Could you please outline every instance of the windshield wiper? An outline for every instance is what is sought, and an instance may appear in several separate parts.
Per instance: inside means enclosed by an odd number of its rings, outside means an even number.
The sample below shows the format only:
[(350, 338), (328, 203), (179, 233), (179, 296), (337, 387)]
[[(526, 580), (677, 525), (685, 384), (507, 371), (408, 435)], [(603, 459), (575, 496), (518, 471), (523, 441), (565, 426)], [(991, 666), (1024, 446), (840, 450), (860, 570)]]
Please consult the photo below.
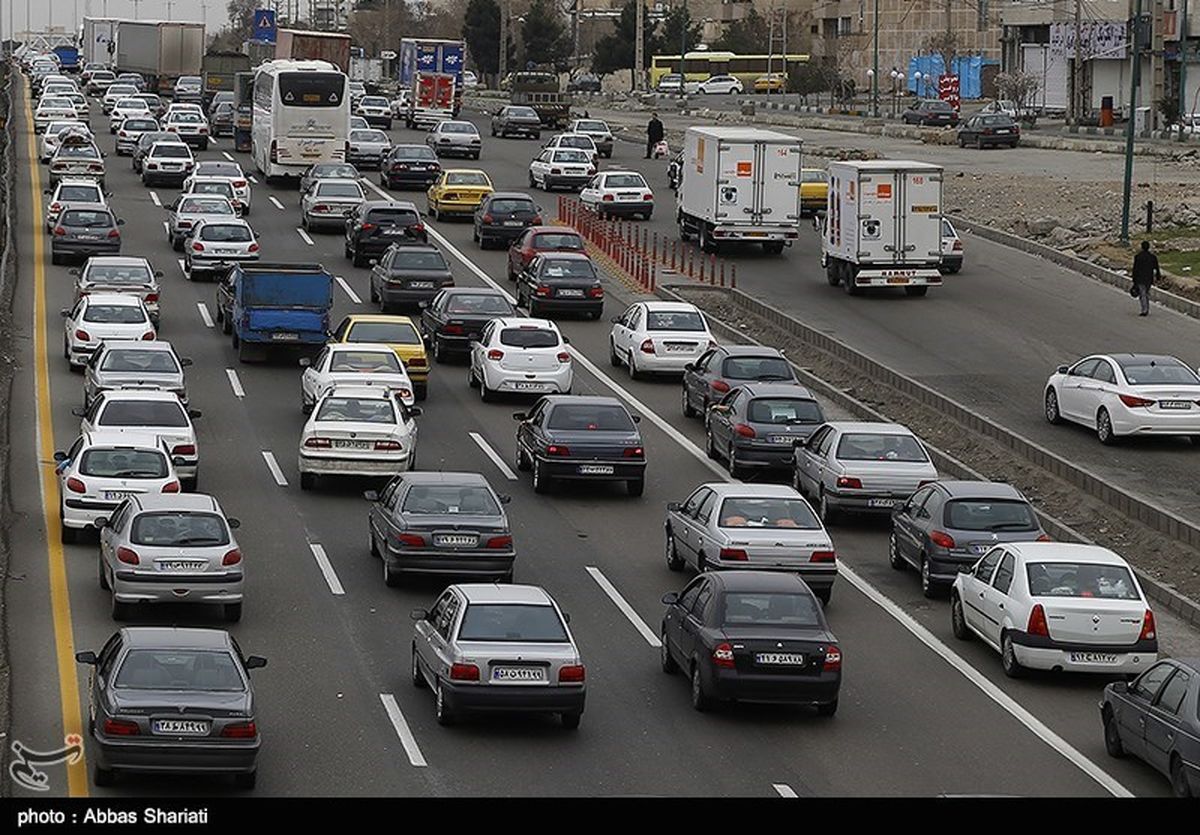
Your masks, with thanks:
[(220, 539), (209, 537), (190, 537), (176, 540), (174, 544), (182, 546), (183, 545), (212, 544), (222, 544)]
[(787, 381), (793, 379), (791, 376), (775, 374), (770, 374), (766, 375), (762, 375), (756, 378), (759, 381)]

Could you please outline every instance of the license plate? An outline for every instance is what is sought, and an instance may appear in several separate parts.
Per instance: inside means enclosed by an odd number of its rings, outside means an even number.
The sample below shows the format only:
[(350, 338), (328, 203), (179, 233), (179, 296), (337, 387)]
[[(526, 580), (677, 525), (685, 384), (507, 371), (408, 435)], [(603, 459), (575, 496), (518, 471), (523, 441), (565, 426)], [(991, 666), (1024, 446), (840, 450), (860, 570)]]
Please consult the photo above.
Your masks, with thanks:
[(272, 340), (277, 341), (298, 341), (300, 337), (297, 333), (276, 332), (272, 334)]
[(995, 132), (998, 134), (1007, 134), (1011, 132), (1007, 129), (999, 129)]
[(638, 194), (619, 194), (617, 198), (621, 201), (636, 201), (640, 198)]
[(528, 382), (520, 381), (515, 384), (515, 388), (518, 390), (539, 391), (545, 388), (544, 384), (536, 382)]
[(971, 552), (978, 555), (982, 554), (989, 550), (994, 545), (985, 543), (986, 544), (972, 544), (970, 547)]
[(614, 473), (614, 467), (611, 465), (580, 465), (578, 470), (581, 475), (610, 475)]
[(403, 230), (395, 227), (390, 227), (383, 230), (383, 236), (396, 236), (401, 234)]
[(434, 283), (431, 281), (413, 281), (409, 283), (410, 288), (415, 289), (429, 289), (434, 287)]
[(895, 507), (903, 502), (899, 500), (880, 498), (868, 499), (868, 507), (887, 508)]
[(576, 297), (581, 298), (584, 294), (582, 289), (566, 288), (557, 290), (556, 295), (562, 297)]
[(666, 352), (690, 352), (694, 349), (694, 345), (666, 343)]
[(209, 722), (205, 721), (166, 719), (159, 719), (152, 722), (152, 729), (154, 734), (192, 736), (204, 736), (209, 734)]
[(113, 501), (122, 500), (134, 494), (130, 491), (104, 491), (103, 496), (105, 500)]
[(755, 657), (756, 664), (765, 665), (778, 665), (801, 666), (805, 665), (805, 655), (798, 653), (757, 653)]
[(1069, 658), (1072, 663), (1102, 664), (1113, 665), (1118, 663), (1119, 659), (1118, 654), (1083, 652), (1071, 652)]
[(360, 450), (367, 450), (372, 447), (372, 443), (367, 441), (347, 440), (333, 440), (332, 445), (333, 448)]
[(518, 226), (522, 226), (523, 222), (519, 220), (508, 220), (503, 222), (503, 225), (513, 227)]
[(171, 559), (164, 559), (155, 561), (156, 569), (163, 571), (195, 571), (202, 570), (207, 563), (203, 560)]
[(892, 277), (888, 277), (886, 280), (888, 284), (903, 285), (908, 283), (908, 278), (899, 276)]
[(98, 235), (90, 235), (84, 234), (79, 236), (79, 240), (98, 240), (100, 236)]
[(531, 667), (497, 667), (492, 669), (492, 680), (510, 682), (541, 682), (546, 680), (544, 669)]
[(1159, 402), (1159, 406), (1164, 409), (1187, 410), (1192, 408), (1192, 404), (1190, 401), (1172, 400), (1164, 400)]
[(776, 444), (789, 444), (792, 440), (792, 436), (788, 435), (772, 435), (768, 437), (769, 443)]
[(237, 250), (228, 248), (220, 248), (214, 250), (214, 253), (220, 255), (233, 255), (238, 254)]
[(478, 541), (478, 537), (474, 535), (457, 534), (434, 535), (434, 544), (441, 547), (474, 547)]

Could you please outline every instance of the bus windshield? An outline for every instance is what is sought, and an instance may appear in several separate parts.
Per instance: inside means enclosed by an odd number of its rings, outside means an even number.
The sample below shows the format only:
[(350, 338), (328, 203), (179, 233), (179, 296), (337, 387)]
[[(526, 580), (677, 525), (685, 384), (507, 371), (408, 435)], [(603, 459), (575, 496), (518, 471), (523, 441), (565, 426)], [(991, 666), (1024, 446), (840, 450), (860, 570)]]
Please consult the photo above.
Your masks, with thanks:
[(285, 106), (308, 107), (338, 107), (343, 100), (345, 88), (345, 76), (340, 73), (328, 72), (293, 72), (281, 74), (278, 78), (279, 99)]

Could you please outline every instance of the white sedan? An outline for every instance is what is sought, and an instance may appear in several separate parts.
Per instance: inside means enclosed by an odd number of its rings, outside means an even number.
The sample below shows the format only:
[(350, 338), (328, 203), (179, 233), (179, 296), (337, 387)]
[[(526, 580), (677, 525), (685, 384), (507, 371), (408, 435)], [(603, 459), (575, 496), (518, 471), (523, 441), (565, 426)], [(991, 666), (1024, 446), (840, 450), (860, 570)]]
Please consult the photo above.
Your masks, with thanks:
[(118, 101), (125, 98), (136, 96), (140, 92), (134, 84), (120, 83), (114, 83), (106, 90), (101, 98), (102, 106), (102, 112), (106, 115), (110, 114)]
[(1101, 546), (1056, 542), (1003, 543), (989, 550), (968, 573), (959, 573), (951, 590), (952, 631), (959, 640), (977, 636), (1000, 653), (1005, 674), (1017, 678), (1027, 669), (1136, 675), (1157, 662), (1158, 645), (1154, 615), (1132, 570), (1122, 557)]
[(631, 377), (636, 378), (644, 372), (659, 373), (682, 373), (686, 365), (694, 362), (705, 352), (717, 344), (702, 313), (693, 304), (664, 301), (647, 301), (634, 303), (619, 317), (614, 319), (610, 337), (610, 364), (615, 367), (626, 365)]
[(740, 80), (730, 75), (715, 75), (698, 84), (698, 92), (702, 94), (740, 94), (745, 91)]
[(251, 188), (249, 179), (244, 172), (239, 163), (220, 160), (205, 160), (197, 162), (190, 178), (184, 181), (183, 189), (185, 193), (191, 190), (188, 182), (193, 178), (223, 179), (229, 181), (234, 191), (234, 196), (241, 207), (243, 216), (250, 214), (251, 204)]
[(71, 368), (82, 367), (105, 340), (156, 340), (156, 332), (147, 309), (139, 296), (113, 293), (98, 293), (82, 296), (72, 308), (64, 308), (61, 312), (64, 322), (63, 354)]
[(89, 407), (72, 409), (72, 414), (81, 418), (80, 434), (101, 430), (128, 433), (144, 433), (159, 436), (167, 446), (184, 489), (194, 491), (198, 482), (199, 457), (197, 439), (192, 419), (201, 417), (198, 410), (186, 408), (174, 392), (144, 389), (103, 390)]
[(570, 394), (573, 381), (573, 369), (566, 343), (554, 322), (542, 318), (493, 318), (484, 328), (478, 342), (472, 344), (468, 380), (470, 387), (479, 387), (481, 399), (488, 402), (497, 394)]
[(546, 191), (558, 188), (578, 189), (584, 186), (596, 172), (594, 158), (581, 149), (560, 148), (543, 150), (531, 162), (529, 168), (529, 184), (531, 188), (539, 187)]
[(60, 180), (51, 192), (51, 198), (46, 209), (46, 232), (51, 233), (63, 209), (67, 204), (76, 203), (108, 206), (106, 194), (97, 181), (89, 179), (68, 178)]
[(51, 122), (67, 120), (76, 121), (80, 118), (74, 107), (68, 99), (60, 98), (47, 98), (38, 106), (34, 114), (34, 125), (35, 133), (43, 133)]
[(115, 135), (118, 129), (126, 118), (137, 117), (149, 119), (153, 117), (146, 102), (139, 98), (128, 97), (120, 99), (116, 102), (110, 114), (109, 121), (109, 133)]
[(599, 151), (593, 138), (587, 134), (577, 133), (560, 133), (552, 137), (543, 147), (547, 149), (570, 148), (586, 151), (594, 161), (598, 161)]
[(586, 183), (580, 193), (580, 200), (584, 206), (602, 217), (630, 217), (638, 215), (649, 221), (654, 208), (654, 193), (642, 175), (635, 171), (607, 171), (597, 174)]
[(1044, 394), (1044, 415), (1053, 425), (1068, 420), (1095, 430), (1101, 443), (1112, 444), (1125, 435), (1185, 435), (1200, 446), (1200, 378), (1195, 371), (1173, 356), (1125, 353), (1087, 356), (1070, 366), (1062, 365), (1049, 377)]
[(93, 135), (89, 127), (85, 122), (75, 119), (53, 120), (45, 127), (39, 150), (39, 161), (43, 163), (49, 163), (60, 144), (64, 131), (74, 131), (93, 139)]
[(313, 489), (318, 476), (374, 476), (389, 477), (414, 468), (416, 458), (417, 426), (414, 418), (421, 414), (420, 407), (404, 406), (388, 388), (359, 386), (334, 386), (319, 399), (302, 432), (299, 448), (299, 467), (302, 491)]
[(387, 388), (397, 395), (405, 405), (411, 407), (415, 402), (413, 385), (402, 363), (391, 346), (381, 343), (333, 343), (325, 346), (315, 359), (302, 358), (299, 363), (304, 369), (301, 379), (301, 411), (306, 415), (311, 413), (317, 400), (336, 385), (345, 385)]

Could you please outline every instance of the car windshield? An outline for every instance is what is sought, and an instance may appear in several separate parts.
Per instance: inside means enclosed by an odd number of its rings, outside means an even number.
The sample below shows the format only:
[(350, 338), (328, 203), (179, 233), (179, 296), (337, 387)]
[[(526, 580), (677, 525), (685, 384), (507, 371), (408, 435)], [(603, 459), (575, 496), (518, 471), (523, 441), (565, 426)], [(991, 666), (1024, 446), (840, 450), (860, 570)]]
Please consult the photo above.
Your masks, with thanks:
[(138, 91), (135, 85), (127, 83), (117, 83), (110, 86), (106, 93), (106, 98), (115, 99), (124, 96), (136, 94)]
[(805, 501), (798, 498), (776, 497), (730, 497), (723, 500), (717, 523), (723, 528), (747, 527), (760, 528), (790, 528), (816, 530), (822, 526)]
[(132, 265), (95, 265), (87, 268), (83, 277), (86, 282), (98, 284), (148, 284), (151, 280), (151, 272), (145, 265), (136, 264)]
[(156, 547), (187, 546), (219, 546), (229, 544), (230, 539), (225, 519), (218, 514), (209, 512), (181, 511), (170, 510), (166, 511), (150, 511), (139, 514), (133, 521), (130, 533), (130, 541), (134, 544)]
[(180, 368), (172, 352), (167, 350), (127, 349), (122, 348), (106, 351), (100, 365), (100, 371), (140, 373), (178, 373)]
[(530, 326), (528, 327), (505, 328), (500, 331), (500, 343), (505, 346), (521, 348), (547, 348), (559, 346), (559, 336), (557, 331)]
[(151, 152), (152, 156), (160, 158), (170, 158), (174, 159), (181, 158), (191, 158), (191, 152), (186, 146), (175, 144), (167, 144), (154, 147)]
[(116, 109), (130, 110), (128, 109), (143, 111), (148, 110), (147, 104), (139, 98), (126, 98), (118, 101), (115, 106)]
[(839, 441), (835, 457), (841, 460), (879, 460), (909, 462), (928, 462), (927, 454), (915, 437), (908, 435), (885, 433), (846, 433)]
[(770, 592), (728, 592), (723, 596), (722, 626), (767, 626), (785, 628), (820, 628), (821, 624), (815, 599), (812, 595)]
[(437, 158), (435, 153), (427, 146), (402, 146), (404, 147), (394, 148), (391, 155), (393, 159), (404, 160), (420, 160), (435, 161)]
[(490, 183), (486, 175), (480, 172), (452, 172), (446, 175), (446, 185), (472, 186), (490, 186)]
[(218, 199), (201, 197), (185, 198), (180, 201), (177, 212), (181, 214), (234, 214), (231, 204), (227, 199)]
[(619, 405), (599, 404), (560, 404), (553, 407), (546, 427), (553, 430), (578, 431), (612, 431), (630, 433), (635, 432), (635, 426), (627, 411)]
[(488, 211), (504, 213), (523, 213), (534, 214), (537, 210), (535, 206), (531, 200), (514, 198), (502, 198), (493, 200), (488, 203)]
[(245, 226), (233, 224), (206, 224), (201, 229), (200, 238), (205, 241), (237, 243), (247, 243), (253, 240), (250, 230)]
[(75, 202), (98, 203), (103, 202), (103, 196), (98, 187), (89, 185), (61, 185), (55, 199), (59, 202)]
[(538, 233), (533, 236), (532, 247), (537, 250), (584, 250), (584, 245), (580, 236), (574, 233), (565, 233), (556, 232), (552, 233)]
[(231, 198), (236, 196), (232, 186), (228, 181), (220, 180), (211, 180), (209, 181), (194, 181), (191, 186), (191, 193), (200, 194), (216, 194)]
[(391, 270), (415, 270), (448, 271), (449, 267), (444, 258), (439, 251), (414, 251), (401, 249), (395, 253), (391, 262)]
[(415, 209), (387, 208), (385, 209), (373, 209), (368, 212), (366, 218), (368, 222), (383, 226), (406, 225), (420, 224), (420, 219)]
[(102, 211), (78, 210), (67, 210), (59, 220), (59, 225), (67, 227), (110, 227), (114, 225), (112, 217), (109, 213)]
[(388, 143), (387, 135), (378, 130), (354, 130), (350, 132), (350, 140), (354, 142), (375, 143)]
[(363, 195), (361, 188), (355, 183), (319, 182), (315, 194), (321, 197), (344, 197), (362, 199)]
[(181, 112), (172, 114), (168, 121), (170, 124), (190, 124), (202, 122), (202, 117), (198, 114), (191, 112)]
[(974, 531), (1034, 531), (1040, 529), (1031, 508), (1026, 502), (1016, 500), (966, 499), (948, 501), (944, 511), (944, 524), (951, 529)]
[(113, 686), (118, 689), (187, 691), (198, 692), (245, 692), (246, 686), (236, 662), (229, 652), (222, 650), (166, 649), (162, 650), (133, 649), (125, 657), (115, 676)]
[(476, 134), (477, 131), (473, 124), (466, 123), (443, 123), (441, 126), (441, 132), (446, 133), (469, 134)]
[(980, 117), (980, 124), (987, 126), (999, 126), (1003, 127), (1013, 125), (1013, 120), (1005, 115), (988, 115)]
[(380, 97), (374, 97), (368, 96), (363, 98), (360, 102), (360, 105), (372, 107), (388, 107), (388, 102), (386, 98)]
[(366, 321), (356, 323), (351, 327), (346, 337), (345, 342), (372, 342), (390, 344), (402, 344), (415, 345), (422, 344), (420, 337), (412, 324), (407, 322), (379, 322)]
[(647, 331), (703, 332), (707, 329), (702, 315), (697, 311), (652, 311), (648, 313), (646, 327)]
[(1127, 381), (1132, 385), (1200, 385), (1200, 378), (1189, 368), (1174, 358), (1122, 358), (1117, 357)]
[(142, 426), (184, 428), (189, 425), (187, 415), (179, 402), (163, 401), (158, 400), (148, 401), (121, 400), (108, 403), (100, 414), (98, 424), (107, 427), (125, 427)]
[(206, 161), (198, 164), (195, 170), (195, 175), (200, 176), (224, 177), (233, 178), (241, 178), (244, 176), (240, 166), (235, 163)]
[(576, 129), (578, 132), (599, 133), (605, 133), (609, 132), (608, 126), (605, 122), (592, 120), (592, 121), (584, 120), (576, 123)]
[(548, 279), (582, 279), (593, 280), (597, 278), (595, 270), (590, 260), (574, 259), (545, 259), (538, 277)]
[(393, 351), (356, 351), (348, 350), (335, 352), (332, 357), (330, 364), (330, 372), (347, 372), (380, 373), (386, 372), (397, 373), (401, 371), (400, 362)]
[(1026, 568), (1030, 592), (1032, 596), (1141, 600), (1141, 595), (1128, 568), (1118, 565), (1059, 562), (1046, 563), (1029, 563)]
[(82, 318), (84, 322), (118, 324), (135, 324), (147, 321), (141, 306), (123, 305), (92, 304), (87, 306)]
[(309, 176), (314, 179), (327, 178), (339, 178), (356, 179), (358, 175), (357, 169), (350, 165), (342, 164), (325, 164), (314, 166), (312, 169)]
[(647, 188), (647, 185), (643, 177), (639, 174), (612, 174), (605, 177), (604, 185), (608, 188)]
[(390, 400), (386, 398), (360, 398), (331, 396), (322, 401), (315, 418), (318, 421), (349, 422), (357, 422), (383, 424), (396, 424), (395, 410)]
[(405, 513), (417, 515), (468, 515), (499, 516), (501, 513), (499, 505), (488, 487), (480, 485), (430, 485), (416, 484), (406, 494), (401, 510)]
[(556, 610), (549, 605), (523, 604), (472, 604), (467, 607), (458, 634), (458, 641), (503, 642), (530, 642), (563, 643), (568, 641), (566, 630)]
[(590, 162), (590, 156), (586, 153), (580, 150), (568, 148), (554, 151), (552, 161), (560, 163), (574, 163), (585, 164)]
[(793, 374), (789, 363), (781, 357), (768, 357), (729, 357), (723, 362), (722, 375), (727, 378), (741, 380), (794, 380)]
[(451, 296), (446, 306), (446, 312), (452, 314), (485, 314), (506, 315), (512, 313), (512, 306), (502, 297), (495, 294), (463, 294)]
[(532, 108), (524, 107), (511, 107), (507, 109), (507, 116), (511, 117), (537, 119), (538, 118), (536, 112)]
[(154, 479), (165, 478), (169, 471), (165, 455), (160, 450), (127, 448), (94, 448), (84, 451), (80, 459), (79, 470), (80, 474), (102, 478), (143, 478)]
[(815, 425), (824, 422), (824, 417), (820, 408), (815, 400), (804, 398), (771, 397), (773, 398), (757, 398), (750, 401), (747, 411), (748, 420), (753, 423), (774, 424), (804, 424)]

